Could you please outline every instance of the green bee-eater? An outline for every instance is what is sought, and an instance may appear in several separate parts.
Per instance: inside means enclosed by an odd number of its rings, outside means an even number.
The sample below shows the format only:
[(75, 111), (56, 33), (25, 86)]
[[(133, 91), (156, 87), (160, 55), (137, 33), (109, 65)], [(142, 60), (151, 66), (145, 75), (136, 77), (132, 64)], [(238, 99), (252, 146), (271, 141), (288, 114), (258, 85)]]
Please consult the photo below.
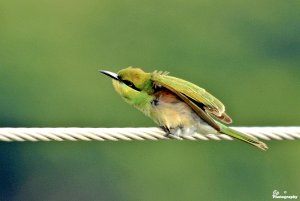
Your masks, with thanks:
[(204, 89), (190, 82), (174, 77), (168, 75), (168, 72), (156, 71), (152, 73), (147, 73), (139, 68), (128, 67), (119, 71), (118, 74), (112, 72), (101, 70), (100, 72), (113, 78), (113, 85), (116, 91), (129, 103), (141, 111), (167, 132), (167, 135), (181, 136), (188, 135), (192, 135), (196, 132), (202, 134), (215, 134), (222, 133), (238, 139), (253, 145), (263, 150), (268, 148), (266, 144), (253, 137), (240, 132), (228, 127), (214, 119), (217, 119), (227, 124), (232, 122), (231, 118), (226, 114), (224, 105), (216, 98), (209, 93)]

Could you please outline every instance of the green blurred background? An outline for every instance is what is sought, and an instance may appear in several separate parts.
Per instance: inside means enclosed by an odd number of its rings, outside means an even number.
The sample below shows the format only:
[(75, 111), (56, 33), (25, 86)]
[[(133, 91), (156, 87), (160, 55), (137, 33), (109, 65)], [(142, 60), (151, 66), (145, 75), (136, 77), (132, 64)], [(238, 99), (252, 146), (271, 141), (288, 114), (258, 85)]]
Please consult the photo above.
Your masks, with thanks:
[[(285, 126), (300, 125), (300, 22), (300, 2), (295, 0), (281, 1), (211, 1), (205, 0), (169, 1), (150, 1), (126, 0), (122, 1), (96, 0), (63, 1), (53, 0), (0, 0), (0, 127), (135, 127), (154, 126), (153, 122), (125, 103), (114, 91), (108, 78), (98, 73), (98, 69), (116, 71), (130, 65), (143, 67), (145, 71), (162, 70), (170, 71), (172, 75), (189, 80), (205, 88), (223, 101), (234, 121), (234, 126)], [(0, 200), (129, 200), (272, 200), (272, 194), (274, 190), (300, 196), (300, 141), (269, 141), (270, 151), (262, 152), (241, 142), (212, 141), (206, 142), (174, 141), (136, 142), (76, 142), (0, 143)]]

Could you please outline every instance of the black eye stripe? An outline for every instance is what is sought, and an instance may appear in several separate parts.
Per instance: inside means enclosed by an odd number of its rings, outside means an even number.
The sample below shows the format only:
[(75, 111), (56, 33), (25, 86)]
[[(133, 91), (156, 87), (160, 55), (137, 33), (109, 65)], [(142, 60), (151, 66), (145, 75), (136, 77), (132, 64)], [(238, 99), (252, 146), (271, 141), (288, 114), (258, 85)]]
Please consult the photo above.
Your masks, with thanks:
[(129, 86), (131, 87), (135, 85), (130, 81), (126, 80), (123, 80), (123, 84), (124, 83)]
[(137, 90), (138, 91), (142, 91), (136, 87), (131, 81), (127, 80), (121, 80), (122, 82), (133, 89)]

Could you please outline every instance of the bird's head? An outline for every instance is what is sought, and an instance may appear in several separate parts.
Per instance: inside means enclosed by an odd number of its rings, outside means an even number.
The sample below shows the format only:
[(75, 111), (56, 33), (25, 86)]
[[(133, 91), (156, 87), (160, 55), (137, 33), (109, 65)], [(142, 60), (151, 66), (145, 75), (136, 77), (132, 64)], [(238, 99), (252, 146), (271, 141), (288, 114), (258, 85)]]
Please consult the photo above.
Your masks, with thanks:
[(151, 88), (151, 74), (149, 73), (144, 72), (142, 69), (138, 68), (129, 67), (119, 71), (117, 74), (109, 71), (104, 70), (100, 70), (100, 72), (112, 78), (114, 88), (122, 97), (130, 101), (139, 95), (141, 91), (145, 91)]

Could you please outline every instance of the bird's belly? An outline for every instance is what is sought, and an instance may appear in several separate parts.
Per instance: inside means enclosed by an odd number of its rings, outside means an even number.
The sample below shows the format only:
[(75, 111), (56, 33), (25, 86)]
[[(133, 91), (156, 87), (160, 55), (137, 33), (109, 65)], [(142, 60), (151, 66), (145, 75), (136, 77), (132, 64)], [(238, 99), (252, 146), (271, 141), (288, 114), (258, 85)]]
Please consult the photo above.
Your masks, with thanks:
[(162, 101), (152, 107), (151, 115), (156, 123), (160, 125), (169, 129), (172, 134), (181, 135), (191, 135), (197, 132), (201, 134), (217, 133), (217, 131), (200, 118), (186, 103), (181, 101), (171, 102), (164, 102)]

